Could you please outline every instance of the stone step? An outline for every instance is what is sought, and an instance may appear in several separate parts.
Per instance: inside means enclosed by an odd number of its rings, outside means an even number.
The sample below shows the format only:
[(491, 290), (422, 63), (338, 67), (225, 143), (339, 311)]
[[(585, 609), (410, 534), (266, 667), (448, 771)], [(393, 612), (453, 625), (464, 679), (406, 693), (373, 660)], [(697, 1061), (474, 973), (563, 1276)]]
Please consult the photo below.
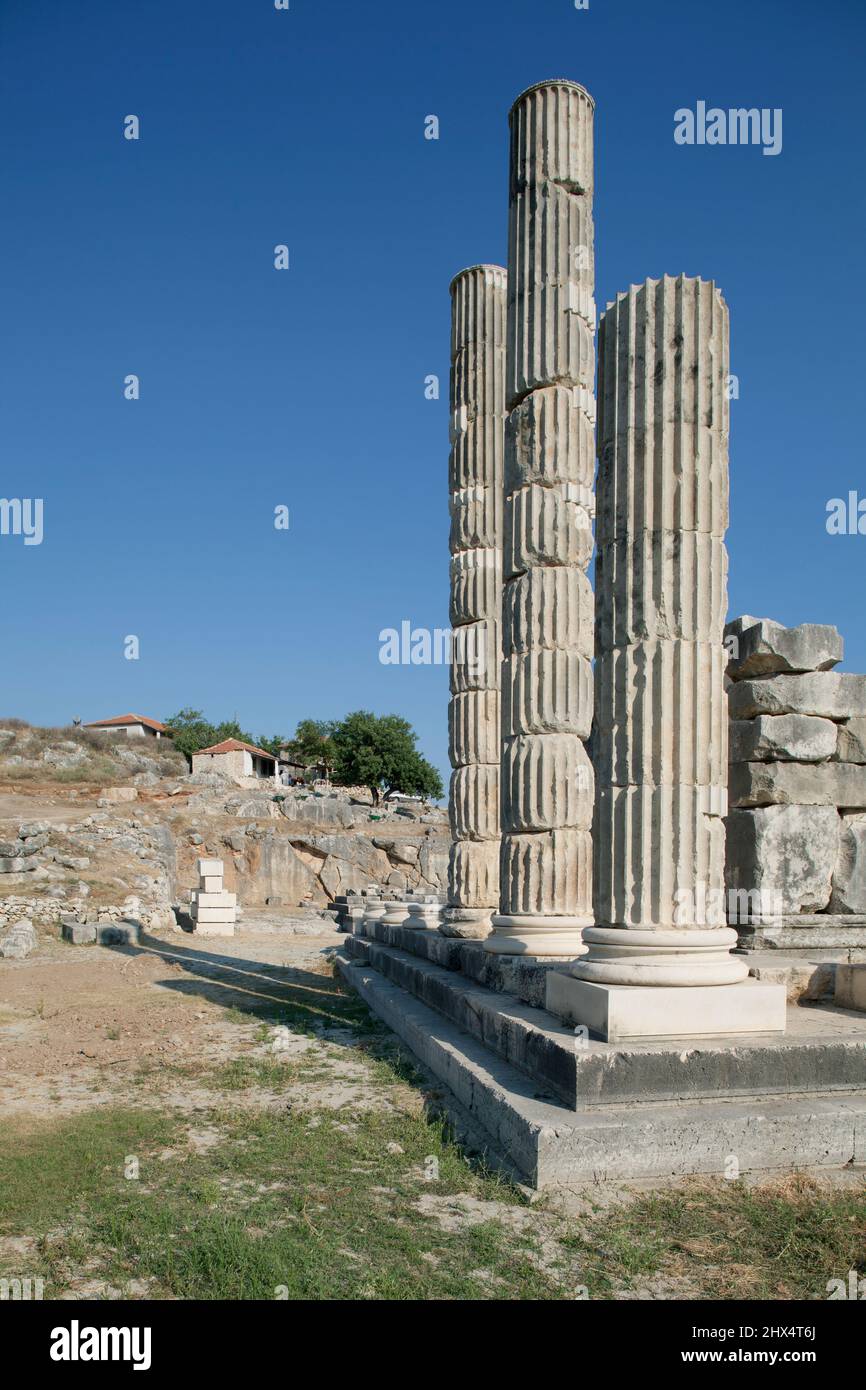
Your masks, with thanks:
[(866, 1162), (866, 1091), (827, 1098), (751, 1099), (747, 1105), (728, 1100), (610, 1106), (575, 1113), (539, 1091), (538, 1086), (522, 1072), (369, 965), (352, 959), (342, 949), (335, 958), (341, 977), (446, 1087), (445, 1106), (454, 1100), (486, 1136), (488, 1162), (517, 1173), (537, 1189), (584, 1187), (595, 1182), (666, 1178), (691, 1174), (724, 1175), (733, 1154), (741, 1173), (809, 1170)]
[(345, 944), (346, 956), (375, 970), (533, 1079), (540, 1090), (549, 1091), (574, 1111), (613, 1105), (707, 1099), (725, 1095), (734, 1097), (809, 1094), (866, 1090), (866, 1026), (831, 1008), (789, 1009), (789, 1032), (683, 1042), (607, 1043), (590, 1039), (543, 1010), (528, 1005), (507, 992), (484, 988), (465, 976), (405, 950), (361, 937), (350, 937)]

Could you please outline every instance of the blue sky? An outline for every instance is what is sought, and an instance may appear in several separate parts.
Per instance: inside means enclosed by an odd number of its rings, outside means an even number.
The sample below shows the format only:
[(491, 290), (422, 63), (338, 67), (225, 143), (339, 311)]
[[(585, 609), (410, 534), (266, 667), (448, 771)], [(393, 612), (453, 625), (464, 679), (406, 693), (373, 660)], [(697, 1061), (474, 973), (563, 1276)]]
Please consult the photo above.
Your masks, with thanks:
[[(0, 227), (2, 496), (45, 499), (44, 543), (0, 535), (0, 713), (52, 724), (134, 711), (161, 718), (189, 704), (217, 719), (235, 716), (254, 733), (291, 731), (299, 717), (336, 717), (358, 707), (404, 714), (416, 725), (424, 753), (446, 770), (447, 669), (380, 665), (378, 633), (387, 626), (447, 626), (448, 282), (466, 264), (506, 260), (507, 108), (526, 85), (555, 75), (582, 81), (596, 98), (597, 302), (648, 276), (682, 272), (716, 279), (729, 302), (740, 399), (732, 402), (730, 612), (837, 624), (846, 638), (846, 668), (866, 671), (866, 537), (826, 534), (827, 499), (866, 491), (863, 441), (864, 303), (863, 67), (866, 8), (857, 0), (733, 0), (712, 7), (689, 0), (592, 0), (586, 12), (567, 0), (439, 0), (437, 4), (296, 0), (282, 13), (268, 0), (60, 4), (5, 0), (0, 5), (0, 130), (4, 216)], [(774, 158), (753, 147), (684, 147), (673, 142), (674, 111), (696, 104), (783, 108), (783, 150)], [(123, 399), (127, 373), (141, 377), (141, 400)], [(424, 377), (439, 374), (443, 398), (425, 400)], [(275, 244), (290, 246), (290, 270), (273, 269)], [(123, 139), (125, 115), (139, 115), (140, 140)], [(424, 140), (426, 115), (439, 116), (440, 140)], [(290, 508), (290, 530), (273, 528), (274, 507)], [(124, 659), (124, 637), (140, 638), (140, 660)]]

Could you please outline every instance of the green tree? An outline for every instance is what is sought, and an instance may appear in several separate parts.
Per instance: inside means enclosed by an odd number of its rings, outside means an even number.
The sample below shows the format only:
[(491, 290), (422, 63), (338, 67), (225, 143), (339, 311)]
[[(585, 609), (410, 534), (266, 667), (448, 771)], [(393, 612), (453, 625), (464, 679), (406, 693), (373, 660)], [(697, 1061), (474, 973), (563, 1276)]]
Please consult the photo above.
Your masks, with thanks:
[(326, 777), (330, 777), (335, 765), (336, 757), (336, 748), (334, 742), (334, 733), (337, 726), (336, 721), (323, 721), (311, 719), (299, 720), (294, 737), (285, 745), (288, 753), (292, 759), (305, 767), (314, 765), (322, 767)]
[(173, 730), (173, 741), (175, 746), (190, 759), (193, 753), (228, 739), (233, 738), (249, 743), (253, 742), (251, 735), (244, 731), (236, 720), (224, 721), (217, 725), (210, 723), (199, 710), (185, 708), (164, 721), (169, 729)]
[(394, 791), (436, 799), (443, 795), (443, 787), (438, 771), (416, 750), (417, 736), (408, 721), (396, 715), (377, 716), (368, 711), (355, 711), (334, 727), (332, 737), (335, 753), (335, 780), (345, 785), (365, 785), (371, 790), (376, 805), (382, 796)]

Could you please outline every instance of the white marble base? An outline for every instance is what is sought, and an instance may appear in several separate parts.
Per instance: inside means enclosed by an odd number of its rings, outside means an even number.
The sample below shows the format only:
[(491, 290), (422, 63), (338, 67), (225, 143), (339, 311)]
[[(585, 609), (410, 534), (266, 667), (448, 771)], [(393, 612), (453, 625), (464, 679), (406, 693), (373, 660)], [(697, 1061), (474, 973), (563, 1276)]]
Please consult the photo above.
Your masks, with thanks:
[(586, 949), (582, 941), (583, 928), (591, 925), (591, 919), (564, 916), (560, 917), (533, 915), (509, 915), (497, 914), (492, 917), (493, 930), (484, 942), (484, 949), (494, 953), (520, 955), (551, 956), (574, 959), (584, 954)]
[(678, 987), (611, 985), (581, 980), (557, 971), (549, 972), (546, 983), (546, 1009), (572, 1025), (584, 1024), (593, 1036), (607, 1042), (777, 1032), (786, 1031), (786, 988), (780, 984), (765, 984), (751, 979), (732, 985)]

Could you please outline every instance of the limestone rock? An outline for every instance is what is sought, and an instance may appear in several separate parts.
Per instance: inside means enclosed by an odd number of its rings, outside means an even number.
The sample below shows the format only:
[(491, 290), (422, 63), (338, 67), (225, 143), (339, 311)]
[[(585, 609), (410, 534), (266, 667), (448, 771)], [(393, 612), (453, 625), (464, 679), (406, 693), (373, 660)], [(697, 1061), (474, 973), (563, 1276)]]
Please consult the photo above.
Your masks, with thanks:
[(830, 902), (832, 880), (839, 856), (841, 819), (833, 806), (778, 805), (752, 810), (732, 810), (727, 819), (726, 883), (729, 890), (750, 892), (759, 889), (765, 903), (771, 905), (771, 915), (823, 911)]
[(866, 717), (850, 719), (847, 723), (838, 726), (838, 740), (836, 754), (837, 759), (844, 762), (862, 764), (866, 763)]
[(807, 715), (779, 715), (775, 716), (760, 716), (755, 719), (731, 721), (729, 728), (729, 758), (732, 763), (756, 761), (774, 761), (821, 762), (833, 757), (837, 749), (838, 727), (833, 721)]
[(866, 813), (843, 816), (838, 859), (834, 870), (829, 911), (837, 913), (866, 914)]
[(784, 674), (764, 679), (745, 679), (734, 683), (727, 692), (730, 717), (736, 720), (750, 719), (761, 715), (802, 714), (842, 721), (866, 717), (866, 675), (842, 672), (824, 671), (795, 675)]
[(743, 617), (730, 622), (725, 629), (726, 638), (735, 639), (734, 653), (726, 671), (732, 681), (785, 673), (799, 673), (827, 671), (843, 659), (844, 649), (843, 639), (836, 628), (828, 625), (804, 624), (789, 629), (772, 620)]
[(866, 765), (831, 762), (816, 764), (749, 762), (731, 764), (729, 782), (730, 806), (743, 808), (776, 805), (827, 806), (853, 810), (866, 809)]
[(0, 939), (0, 956), (7, 959), (25, 959), (37, 945), (37, 937), (32, 922), (28, 919), (22, 919), (13, 925)]

